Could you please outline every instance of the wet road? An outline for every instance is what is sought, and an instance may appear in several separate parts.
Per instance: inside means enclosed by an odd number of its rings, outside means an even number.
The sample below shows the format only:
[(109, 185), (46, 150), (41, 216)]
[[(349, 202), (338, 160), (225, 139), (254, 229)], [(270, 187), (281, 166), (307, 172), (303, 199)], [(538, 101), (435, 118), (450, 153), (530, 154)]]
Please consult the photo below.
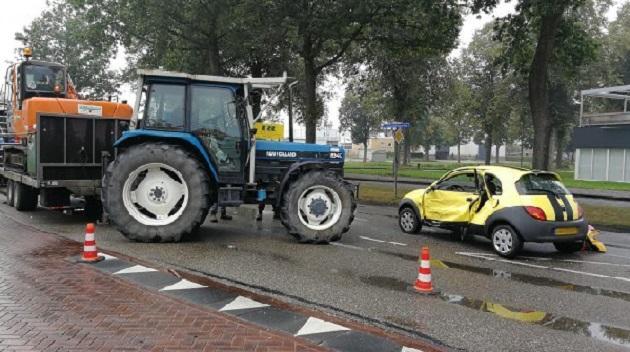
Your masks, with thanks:
[[(359, 206), (353, 229), (334, 245), (300, 245), (286, 235), (282, 226), (267, 214), (262, 224), (253, 221), (253, 216), (240, 215), (230, 222), (203, 225), (201, 234), (182, 244), (149, 244), (131, 243), (106, 225), (96, 228), (99, 247), (160, 264), (204, 274), (214, 279), (272, 296), (287, 302), (306, 306), (418, 337), (435, 339), (453, 348), (475, 351), (577, 351), (614, 351), (630, 349), (630, 234), (602, 233), (601, 238), (608, 246), (608, 254), (584, 253), (561, 255), (549, 244), (526, 244), (523, 255), (512, 262), (494, 256), (488, 240), (479, 237), (469, 243), (461, 243), (442, 231), (428, 230), (417, 236), (403, 234), (397, 227), (394, 207)], [(80, 215), (69, 215), (41, 210), (29, 213), (20, 213), (2, 203), (0, 212), (22, 223), (82, 241), (85, 219)], [(440, 291), (440, 296), (419, 296), (410, 290), (417, 274), (417, 255), (423, 244), (431, 248), (434, 284)]]

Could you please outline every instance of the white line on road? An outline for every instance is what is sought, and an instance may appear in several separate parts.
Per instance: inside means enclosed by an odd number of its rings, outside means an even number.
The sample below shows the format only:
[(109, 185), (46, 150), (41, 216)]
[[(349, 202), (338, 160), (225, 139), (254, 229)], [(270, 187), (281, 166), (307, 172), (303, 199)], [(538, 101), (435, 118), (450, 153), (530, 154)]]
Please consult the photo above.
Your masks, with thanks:
[(407, 244), (398, 242), (393, 242), (394, 241), (390, 242), (387, 242), (394, 245), (403, 246), (407, 246)]
[(503, 262), (511, 264), (532, 267), (539, 269), (544, 269), (549, 270), (566, 272), (583, 275), (594, 277), (612, 279), (628, 282), (630, 282), (630, 278), (625, 277), (613, 276), (568, 269), (556, 267), (537, 265), (526, 263), (521, 262), (514, 260), (507, 260), (503, 259), (495, 258), (496, 255), (487, 253), (463, 252), (456, 252), (456, 254), (489, 261), (496, 261)]
[(379, 243), (386, 243), (386, 241), (375, 239), (368, 237), (364, 236), (360, 236), (358, 237), (364, 240), (371, 241)]
[(357, 250), (366, 250), (366, 249), (361, 247), (350, 245), (344, 244), (342, 243), (332, 242), (331, 245), (347, 248)]

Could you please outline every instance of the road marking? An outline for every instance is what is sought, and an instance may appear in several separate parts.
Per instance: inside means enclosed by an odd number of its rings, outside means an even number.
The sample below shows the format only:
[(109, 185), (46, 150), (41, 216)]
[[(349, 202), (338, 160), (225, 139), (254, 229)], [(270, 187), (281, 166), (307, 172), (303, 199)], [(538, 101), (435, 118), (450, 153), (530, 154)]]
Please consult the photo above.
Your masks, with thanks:
[(583, 261), (581, 260), (561, 259), (562, 260), (559, 260), (564, 262), (579, 263), (584, 263), (598, 265), (621, 266), (619, 267), (630, 267), (630, 264), (621, 264), (606, 262)]
[(111, 260), (116, 259), (118, 258), (104, 253), (100, 253), (99, 251), (98, 255), (104, 257), (104, 260)]
[(350, 245), (345, 244), (336, 242), (332, 242), (331, 245), (347, 248), (356, 250), (360, 250), (362, 251), (367, 249), (361, 247)]
[(202, 285), (189, 281), (185, 279), (181, 280), (175, 284), (167, 286), (159, 290), (160, 291), (180, 290), (189, 289), (204, 288), (207, 286)]
[(219, 311), (225, 311), (245, 309), (251, 309), (265, 307), (269, 306), (268, 304), (264, 304), (242, 296), (239, 296), (231, 302), (220, 309)]
[(566, 272), (594, 277), (612, 279), (628, 282), (630, 282), (630, 278), (625, 277), (613, 276), (568, 269), (556, 267), (537, 265), (510, 260), (494, 258), (495, 254), (484, 254), (472, 252), (455, 252), (456, 254), (490, 261), (494, 261), (503, 262), (511, 264), (518, 265), (527, 266), (536, 268), (541, 269)]
[(423, 351), (418, 349), (407, 347), (403, 347), (401, 351), (402, 352), (423, 352)]
[(123, 274), (139, 273), (152, 272), (156, 272), (157, 270), (152, 268), (141, 266), (143, 265), (136, 265), (131, 267), (123, 269), (122, 269), (114, 273), (114, 275)]
[(360, 236), (358, 237), (364, 240), (380, 243), (388, 243), (393, 245), (402, 246), (407, 246), (407, 244), (399, 242), (390, 241), (386, 241), (372, 238), (365, 236)]
[(386, 243), (386, 241), (375, 239), (368, 237), (364, 236), (360, 236), (358, 237), (364, 240), (380, 243)]
[(346, 331), (350, 329), (343, 326), (332, 323), (313, 317), (309, 317), (305, 324), (302, 327), (294, 336), (299, 336), (315, 334), (328, 332), (341, 331)]

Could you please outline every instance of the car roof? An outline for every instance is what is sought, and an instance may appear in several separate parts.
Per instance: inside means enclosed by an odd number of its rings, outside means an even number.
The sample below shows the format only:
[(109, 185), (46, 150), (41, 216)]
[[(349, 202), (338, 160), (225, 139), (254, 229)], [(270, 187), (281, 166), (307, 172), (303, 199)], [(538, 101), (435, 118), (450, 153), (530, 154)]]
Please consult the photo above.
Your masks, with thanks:
[(496, 176), (501, 179), (509, 178), (515, 180), (520, 179), (523, 175), (531, 173), (538, 174), (542, 173), (549, 174), (553, 174), (559, 178), (559, 176), (555, 173), (547, 171), (535, 170), (517, 167), (494, 165), (472, 165), (453, 169), (449, 174), (454, 172), (478, 170), (490, 172)]

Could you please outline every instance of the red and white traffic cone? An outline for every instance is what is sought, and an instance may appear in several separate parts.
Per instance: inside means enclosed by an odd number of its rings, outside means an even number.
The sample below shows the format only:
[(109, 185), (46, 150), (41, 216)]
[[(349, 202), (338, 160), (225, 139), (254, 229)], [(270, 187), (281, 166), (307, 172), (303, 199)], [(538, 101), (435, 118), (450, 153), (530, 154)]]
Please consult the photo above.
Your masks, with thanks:
[(104, 259), (104, 256), (99, 256), (97, 250), (95, 238), (95, 225), (92, 223), (88, 223), (86, 226), (85, 239), (84, 244), (84, 248), (82, 256), (81, 261), (91, 263), (98, 262)]
[(430, 263), (430, 255), (428, 247), (422, 247), (420, 265), (418, 269), (418, 276), (415, 282), (414, 288), (417, 292), (426, 294), (430, 294), (434, 293), (432, 283)]

